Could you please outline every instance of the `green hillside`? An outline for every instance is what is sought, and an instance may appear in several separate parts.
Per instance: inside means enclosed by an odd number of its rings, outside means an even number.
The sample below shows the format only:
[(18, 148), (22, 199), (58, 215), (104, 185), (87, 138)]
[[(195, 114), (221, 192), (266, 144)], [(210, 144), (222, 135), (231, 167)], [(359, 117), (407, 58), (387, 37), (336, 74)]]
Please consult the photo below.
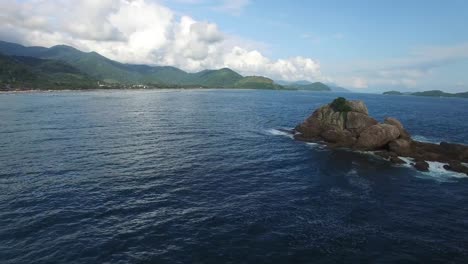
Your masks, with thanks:
[(260, 89), (281, 89), (284, 88), (280, 85), (275, 84), (274, 81), (268, 78), (259, 76), (247, 76), (237, 81), (234, 86), (236, 88)]
[(184, 84), (190, 83), (212, 88), (225, 88), (234, 87), (235, 83), (243, 78), (241, 75), (228, 68), (224, 68), (219, 70), (206, 70), (193, 74), (189, 74), (189, 77), (184, 80)]
[(31, 71), (27, 66), (22, 64), (7, 56), (0, 55), (0, 84), (19, 84), (22, 82), (31, 82), (37, 80), (38, 76)]
[[(42, 67), (42, 73), (39, 75), (43, 76), (47, 67), (47, 72), (53, 80), (65, 80), (69, 79), (84, 80), (94, 79), (106, 83), (108, 87), (118, 88), (121, 87), (132, 87), (132, 85), (146, 85), (150, 87), (194, 87), (217, 88), (242, 88), (265, 89), (280, 89), (283, 87), (276, 84), (270, 79), (262, 77), (244, 77), (232, 70), (227, 68), (216, 70), (206, 70), (195, 73), (188, 73), (175, 67), (165, 66), (156, 66), (125, 64), (111, 60), (95, 52), (83, 52), (70, 46), (60, 45), (54, 46), (50, 48), (38, 47), (27, 47), (17, 44), (0, 41), (0, 53), (14, 57), (21, 56), (30, 58), (25, 61), (20, 62), (31, 67)], [(36, 63), (31, 58), (33, 57), (39, 59)], [(69, 69), (65, 74), (62, 69)]]
[(306, 84), (298, 83), (294, 83), (288, 86), (289, 88), (293, 88), (299, 90), (315, 91), (319, 92), (332, 91), (332, 89), (328, 86), (320, 82), (315, 82), (313, 83), (304, 83)]
[(77, 69), (61, 61), (47, 60), (29, 57), (25, 57), (15, 56), (15, 57), (0, 55), (0, 88), (4, 89), (8, 87), (11, 89), (70, 89), (78, 88), (82, 89), (93, 88), (97, 88), (97, 81), (89, 76), (81, 72)]
[(46, 59), (60, 60), (69, 64), (75, 67), (81, 71), (95, 78), (107, 83), (124, 84), (154, 84), (159, 86), (188, 85), (208, 87), (228, 87), (234, 85), (242, 76), (229, 69), (213, 70), (207, 70), (196, 73), (188, 73), (175, 67), (165, 66), (155, 66), (124, 64), (109, 59), (95, 52), (83, 52), (72, 47), (62, 45), (54, 46), (50, 48), (32, 47), (25, 47), (17, 44), (0, 41), (0, 53), (16, 56), (28, 56)]

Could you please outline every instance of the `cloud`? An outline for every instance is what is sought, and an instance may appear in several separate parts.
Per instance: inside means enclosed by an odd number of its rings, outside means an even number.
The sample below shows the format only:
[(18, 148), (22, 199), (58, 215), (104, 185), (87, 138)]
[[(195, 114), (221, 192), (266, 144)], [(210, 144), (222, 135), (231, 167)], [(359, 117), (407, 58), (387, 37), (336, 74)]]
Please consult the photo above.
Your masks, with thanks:
[(237, 16), (241, 14), (245, 9), (245, 8), (251, 4), (251, 0), (171, 0), (178, 3), (186, 5), (201, 6), (213, 11), (217, 11)]
[[(112, 59), (128, 63), (142, 63), (156, 65), (169, 65), (178, 67), (191, 72), (207, 69), (229, 67), (245, 75), (263, 75), (274, 79), (295, 80), (319, 80), (323, 79), (318, 62), (310, 58), (296, 57), (274, 60), (267, 57), (254, 47), (256, 41), (246, 41), (239, 37), (229, 35), (221, 31), (216, 24), (204, 21), (198, 21), (188, 16), (179, 16), (172, 10), (157, 2), (146, 0), (104, 0), (100, 1), (88, 0), (71, 1), (59, 0), (0, 0), (0, 9), (7, 11), (0, 14), (0, 38), (28, 45), (50, 46), (60, 44), (67, 44), (85, 51), (96, 51)], [(250, 1), (239, 0), (237, 1), (223, 1), (219, 8), (225, 11), (240, 12)]]
[(223, 0), (221, 1), (221, 5), (215, 6), (215, 9), (218, 10), (227, 12), (231, 14), (238, 15), (250, 4), (250, 0)]
[(241, 73), (259, 75), (266, 74), (270, 76), (275, 76), (279, 79), (290, 81), (299, 80), (313, 80), (322, 79), (319, 63), (309, 58), (300, 57), (300, 56), (287, 59), (281, 59), (274, 61), (272, 61), (264, 56), (258, 51), (249, 51), (238, 47), (234, 47), (231, 52), (225, 55), (225, 62), (227, 67), (236, 69), (240, 69)]
[[(468, 60), (468, 42), (455, 45), (437, 46), (432, 46), (420, 47), (411, 51), (408, 55), (400, 58), (383, 59), (372, 61), (356, 61), (348, 63), (342, 63), (342, 67), (337, 67), (337, 73), (334, 79), (337, 84), (342, 85), (347, 85), (353, 88), (361, 89), (363, 88), (372, 88), (380, 90), (395, 88), (403, 90), (412, 90), (420, 88), (424, 89), (428, 89), (427, 85), (422, 85), (440, 68), (449, 66), (458, 62)], [(363, 83), (367, 84), (367, 87)]]

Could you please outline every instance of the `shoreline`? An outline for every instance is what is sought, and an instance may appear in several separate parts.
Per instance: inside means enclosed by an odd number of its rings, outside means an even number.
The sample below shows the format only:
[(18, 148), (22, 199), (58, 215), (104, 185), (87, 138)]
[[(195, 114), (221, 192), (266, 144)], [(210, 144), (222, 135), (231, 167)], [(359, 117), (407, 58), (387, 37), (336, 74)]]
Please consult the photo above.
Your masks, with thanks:
[(266, 89), (260, 89), (238, 88), (154, 88), (150, 89), (138, 88), (137, 89), (133, 88), (123, 88), (107, 89), (97, 88), (95, 89), (53, 89), (49, 90), (41, 89), (17, 90), (13, 90), (7, 91), (1, 89), (0, 94), (11, 94), (34, 93), (41, 93), (64, 92), (83, 92), (104, 91), (153, 91), (162, 90), (166, 91), (171, 90), (268, 90)]
[(0, 90), (0, 94), (38, 93), (61, 92), (81, 92), (104, 91), (145, 91), (166, 90), (164, 91), (171, 90), (252, 90), (257, 91), (255, 90), (268, 91), (297, 91), (299, 90), (285, 89), (267, 89), (245, 88), (218, 88), (196, 87), (184, 88), (180, 87), (174, 88), (168, 87), (163, 88), (107, 88), (79, 89), (34, 89), (12, 90)]

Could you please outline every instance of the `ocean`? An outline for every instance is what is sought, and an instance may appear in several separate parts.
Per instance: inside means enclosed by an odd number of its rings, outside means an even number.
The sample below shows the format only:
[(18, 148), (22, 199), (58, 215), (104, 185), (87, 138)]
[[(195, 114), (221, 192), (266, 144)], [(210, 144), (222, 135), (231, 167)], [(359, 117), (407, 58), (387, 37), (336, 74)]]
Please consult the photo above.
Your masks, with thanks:
[(462, 174), (447, 172), (438, 163), (431, 163), (431, 172), (419, 172), (408, 166), (392, 165), (370, 153), (327, 149), (320, 145), (296, 141), (281, 130), (292, 128), (311, 114), (314, 109), (338, 96), (365, 101), (372, 116), (381, 121), (387, 116), (397, 117), (416, 139), (431, 142), (447, 141), (468, 144), (468, 100), (464, 99), (348, 93), (319, 93), (294, 91), (220, 90), (117, 90), (111, 91), (20, 93), (0, 94), (0, 263), (338, 263), (466, 263), (468, 259), (468, 177)]

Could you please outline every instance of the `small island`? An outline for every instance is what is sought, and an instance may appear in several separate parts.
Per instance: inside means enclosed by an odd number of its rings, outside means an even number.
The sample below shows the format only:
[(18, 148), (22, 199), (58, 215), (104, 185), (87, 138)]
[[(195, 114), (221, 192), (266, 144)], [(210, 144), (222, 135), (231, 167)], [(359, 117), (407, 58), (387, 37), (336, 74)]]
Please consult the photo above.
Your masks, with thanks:
[(468, 162), (468, 146), (444, 142), (437, 144), (416, 141), (412, 139), (409, 133), (398, 119), (390, 117), (385, 118), (384, 122), (380, 123), (375, 119), (369, 116), (367, 106), (361, 101), (350, 101), (340, 97), (329, 104), (322, 106), (314, 111), (312, 115), (296, 127), (293, 131), (295, 139), (303, 141), (321, 143), (333, 148), (346, 148), (363, 151), (372, 151), (393, 163), (400, 164), (407, 163), (401, 157), (406, 157), (413, 160), (412, 165), (420, 171), (429, 171), (428, 161), (434, 161), (445, 163), (444, 168), (448, 170), (468, 174), (468, 168), (463, 164)]
[(316, 82), (312, 83), (294, 83), (287, 86), (285, 86), (291, 89), (302, 90), (306, 91), (323, 92), (331, 92), (332, 90), (329, 86), (321, 82)]
[(418, 96), (437, 97), (453, 97), (464, 98), (468, 98), (468, 92), (456, 93), (447, 93), (440, 90), (431, 90), (427, 91), (410, 93), (404, 93), (397, 91), (388, 91), (383, 93), (383, 95), (409, 95)]
[(391, 90), (393, 91), (389, 91), (382, 93), (385, 95), (404, 95), (404, 93), (397, 91)]

